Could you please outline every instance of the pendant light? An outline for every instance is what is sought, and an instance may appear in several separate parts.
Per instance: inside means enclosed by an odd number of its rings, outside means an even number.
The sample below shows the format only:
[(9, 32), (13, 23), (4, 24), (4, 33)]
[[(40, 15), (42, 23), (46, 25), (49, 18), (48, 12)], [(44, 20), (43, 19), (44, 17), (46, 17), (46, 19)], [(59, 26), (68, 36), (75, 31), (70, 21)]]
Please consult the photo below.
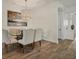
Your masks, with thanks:
[(25, 0), (25, 5), (23, 9), (21, 10), (22, 14), (22, 18), (23, 20), (27, 20), (31, 19), (31, 12), (29, 8), (27, 6), (27, 0)]

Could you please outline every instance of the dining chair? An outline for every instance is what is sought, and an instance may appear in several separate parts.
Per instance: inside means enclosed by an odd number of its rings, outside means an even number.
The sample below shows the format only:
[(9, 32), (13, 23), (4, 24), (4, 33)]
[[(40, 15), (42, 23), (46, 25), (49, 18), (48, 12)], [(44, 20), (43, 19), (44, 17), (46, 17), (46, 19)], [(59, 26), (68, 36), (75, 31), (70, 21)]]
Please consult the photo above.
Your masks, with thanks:
[(12, 37), (8, 34), (8, 30), (2, 30), (2, 43), (5, 43), (6, 51), (7, 53), (9, 49), (8, 46), (13, 44), (18, 42), (17, 41), (17, 40)]
[[(43, 33), (43, 30), (40, 28), (36, 29), (35, 30), (35, 38), (33, 42), (40, 42), (39, 43), (40, 47), (41, 46), (41, 42)], [(35, 43), (34, 44), (35, 47)]]
[(33, 50), (33, 46), (34, 34), (34, 30), (32, 29), (26, 29), (28, 30), (23, 30), (23, 38), (20, 40), (18, 40), (18, 43), (22, 45), (23, 47), (22, 46), (23, 52), (24, 53), (25, 53), (25, 49), (27, 44), (32, 44), (32, 48)]

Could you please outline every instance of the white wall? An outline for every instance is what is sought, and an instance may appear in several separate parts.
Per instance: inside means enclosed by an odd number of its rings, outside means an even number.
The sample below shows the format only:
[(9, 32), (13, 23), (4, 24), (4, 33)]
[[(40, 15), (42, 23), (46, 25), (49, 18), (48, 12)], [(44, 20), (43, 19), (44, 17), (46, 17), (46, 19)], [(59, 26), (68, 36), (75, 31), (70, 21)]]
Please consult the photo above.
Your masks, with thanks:
[(2, 28), (6, 28), (7, 26), (6, 27), (7, 23), (7, 17), (6, 6), (6, 2), (5, 1), (7, 0), (3, 0), (2, 3)]
[(42, 28), (44, 30), (45, 34), (44, 36), (48, 36), (45, 38), (45, 40), (53, 42), (58, 43), (58, 4), (57, 3), (53, 3), (53, 2), (49, 4), (44, 6), (45, 7), (42, 7), (32, 12), (32, 18), (33, 19), (29, 20), (28, 27), (33, 28)]

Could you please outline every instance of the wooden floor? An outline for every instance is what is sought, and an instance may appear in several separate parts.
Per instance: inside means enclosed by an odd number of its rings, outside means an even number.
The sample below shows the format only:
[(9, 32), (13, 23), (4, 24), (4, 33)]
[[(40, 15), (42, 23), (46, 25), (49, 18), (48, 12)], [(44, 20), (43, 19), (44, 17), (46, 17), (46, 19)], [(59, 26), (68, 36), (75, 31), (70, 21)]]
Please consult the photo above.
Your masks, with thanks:
[[(73, 49), (74, 44), (73, 46), (72, 43), (74, 41), (68, 40), (63, 40), (65, 41), (59, 40), (59, 44), (57, 44), (45, 41), (42, 41), (42, 45), (41, 48), (37, 42), (36, 45), (35, 49), (31, 50), (29, 48), (30, 51), (23, 54), (21, 51), (21, 49), (18, 49), (14, 51), (4, 54), (3, 55), (3, 59), (76, 59), (75, 54), (76, 56), (75, 49)], [(28, 51), (28, 49), (25, 50)]]

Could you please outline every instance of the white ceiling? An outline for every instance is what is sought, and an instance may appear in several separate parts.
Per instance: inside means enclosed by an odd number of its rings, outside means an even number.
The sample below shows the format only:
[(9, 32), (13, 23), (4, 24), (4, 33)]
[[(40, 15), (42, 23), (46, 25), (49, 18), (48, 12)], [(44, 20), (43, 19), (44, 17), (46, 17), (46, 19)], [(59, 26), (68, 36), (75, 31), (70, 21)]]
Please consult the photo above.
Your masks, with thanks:
[[(43, 4), (49, 4), (47, 3), (53, 1), (51, 2), (56, 1), (57, 1), (64, 5), (64, 7), (65, 7), (67, 11), (72, 11), (76, 9), (76, 0), (27, 0), (26, 5), (27, 3), (27, 7), (32, 8), (40, 6)], [(14, 3), (20, 6), (25, 6), (25, 0), (9, 0), (9, 1)]]

